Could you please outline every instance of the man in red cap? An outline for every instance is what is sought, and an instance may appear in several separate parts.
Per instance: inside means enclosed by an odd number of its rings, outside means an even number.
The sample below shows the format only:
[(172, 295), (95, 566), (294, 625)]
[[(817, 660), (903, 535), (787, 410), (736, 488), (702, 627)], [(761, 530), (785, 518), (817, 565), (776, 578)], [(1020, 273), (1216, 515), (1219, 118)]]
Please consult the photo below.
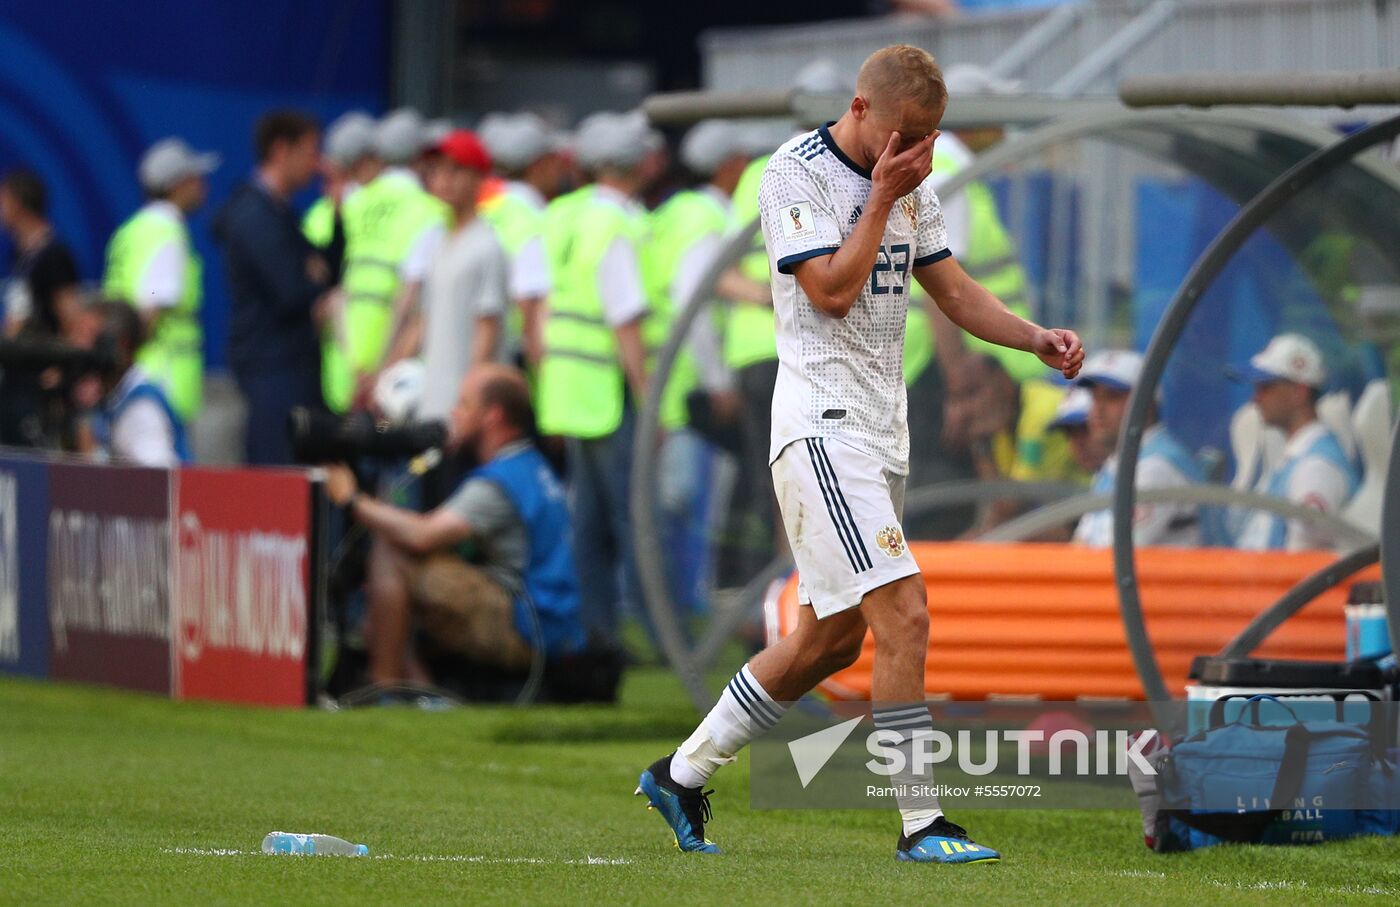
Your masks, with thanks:
[(477, 216), (476, 203), (480, 185), (491, 169), (490, 155), (475, 134), (466, 130), (453, 130), (437, 146), (441, 156), (428, 188), (452, 210), (452, 230), (434, 258), (424, 285), (421, 314), (403, 356), (421, 352), (425, 369), (423, 398), (417, 414), (419, 418), (448, 421), (463, 377), (476, 365), (498, 359), (501, 331), (501, 320), (508, 302), (508, 258), (490, 223)]

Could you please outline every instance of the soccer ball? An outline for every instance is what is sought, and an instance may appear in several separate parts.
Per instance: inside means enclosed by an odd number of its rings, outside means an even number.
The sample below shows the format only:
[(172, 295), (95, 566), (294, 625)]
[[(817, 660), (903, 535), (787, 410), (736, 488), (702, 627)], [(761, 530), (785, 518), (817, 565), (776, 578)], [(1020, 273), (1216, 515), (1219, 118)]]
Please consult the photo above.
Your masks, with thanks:
[(402, 424), (413, 420), (421, 403), (425, 384), (425, 369), (420, 359), (405, 359), (384, 370), (376, 381), (373, 397), (374, 406), (382, 418), (393, 424)]

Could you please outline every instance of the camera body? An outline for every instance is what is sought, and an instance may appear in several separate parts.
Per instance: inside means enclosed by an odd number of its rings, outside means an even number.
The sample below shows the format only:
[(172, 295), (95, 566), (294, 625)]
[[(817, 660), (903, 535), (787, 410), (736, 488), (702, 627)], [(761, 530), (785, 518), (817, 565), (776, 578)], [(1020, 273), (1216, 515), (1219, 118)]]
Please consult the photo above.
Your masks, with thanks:
[(63, 385), (68, 385), (84, 375), (93, 374), (108, 376), (118, 368), (118, 360), (115, 338), (104, 332), (93, 347), (87, 348), (76, 346), (59, 339), (39, 336), (20, 336), (14, 339), (0, 339), (0, 370), (10, 373), (23, 373), (38, 374), (53, 368), (59, 369), (64, 375)]
[(394, 425), (378, 421), (369, 413), (357, 412), (343, 418), (299, 406), (289, 414), (288, 429), (293, 454), (297, 461), (307, 465), (334, 462), (349, 462), (363, 458), (390, 461), (412, 458), (428, 450), (445, 446), (449, 437), (444, 423), (433, 421)]

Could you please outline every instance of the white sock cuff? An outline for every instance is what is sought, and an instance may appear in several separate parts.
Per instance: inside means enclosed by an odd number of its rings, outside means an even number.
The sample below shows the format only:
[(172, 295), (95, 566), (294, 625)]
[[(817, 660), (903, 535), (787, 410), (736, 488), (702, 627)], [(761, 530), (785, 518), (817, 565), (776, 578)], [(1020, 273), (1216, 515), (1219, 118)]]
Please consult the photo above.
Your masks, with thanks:
[(768, 730), (779, 721), (787, 709), (778, 704), (763, 688), (753, 675), (746, 664), (729, 682), (726, 691), (749, 717), (755, 732), (760, 733)]

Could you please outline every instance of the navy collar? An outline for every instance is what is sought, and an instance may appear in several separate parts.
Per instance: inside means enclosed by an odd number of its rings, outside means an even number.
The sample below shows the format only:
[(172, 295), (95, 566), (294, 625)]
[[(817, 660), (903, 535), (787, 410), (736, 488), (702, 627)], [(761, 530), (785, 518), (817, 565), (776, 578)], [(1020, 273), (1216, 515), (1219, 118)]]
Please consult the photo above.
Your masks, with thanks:
[(857, 164), (841, 150), (831, 135), (829, 129), (837, 121), (831, 121), (817, 129), (821, 139), (838, 160), (851, 170), (863, 178), (869, 180), (873, 177), (871, 171)]

